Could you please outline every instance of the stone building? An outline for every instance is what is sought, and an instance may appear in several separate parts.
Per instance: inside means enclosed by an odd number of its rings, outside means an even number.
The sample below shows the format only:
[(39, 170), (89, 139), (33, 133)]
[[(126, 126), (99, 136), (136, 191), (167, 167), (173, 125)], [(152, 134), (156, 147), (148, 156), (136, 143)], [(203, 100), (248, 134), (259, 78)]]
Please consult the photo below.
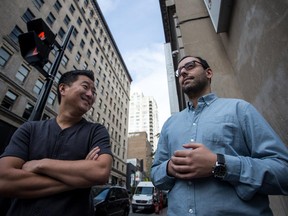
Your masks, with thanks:
[[(119, 51), (96, 0), (75, 0), (71, 1), (59, 0), (46, 1), (40, 0), (17, 0), (13, 1), (2, 0), (0, 11), (0, 86), (0, 148), (1, 152), (8, 143), (13, 132), (28, 119), (46, 83), (46, 78), (33, 67), (26, 62), (21, 56), (18, 41), (18, 35), (27, 32), (26, 23), (35, 18), (41, 18), (46, 22), (53, 32), (57, 34), (56, 41), (61, 45), (71, 25), (75, 27), (59, 67), (41, 119), (56, 117), (58, 108), (56, 87), (60, 76), (67, 71), (74, 69), (87, 69), (95, 71), (97, 96), (96, 101), (89, 113), (85, 116), (89, 121), (101, 123), (108, 129), (111, 137), (111, 144), (114, 155), (114, 161), (113, 168), (109, 183), (114, 184), (124, 184), (126, 179), (126, 154), (128, 139), (128, 121), (130, 86), (132, 79)], [(43, 67), (48, 74), (59, 50), (56, 46), (50, 54), (48, 63)]]
[(150, 177), (150, 171), (152, 163), (152, 155), (153, 151), (152, 146), (148, 140), (146, 132), (130, 132), (129, 135), (128, 140), (128, 144), (127, 159), (137, 158), (138, 160), (142, 160), (143, 162), (143, 167), (144, 177)]

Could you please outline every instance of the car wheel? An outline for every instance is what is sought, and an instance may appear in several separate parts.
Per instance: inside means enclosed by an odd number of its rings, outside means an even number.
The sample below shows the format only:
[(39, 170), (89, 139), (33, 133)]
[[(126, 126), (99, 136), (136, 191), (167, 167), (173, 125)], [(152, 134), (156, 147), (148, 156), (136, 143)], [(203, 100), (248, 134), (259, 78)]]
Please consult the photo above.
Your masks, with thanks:
[(127, 210), (128, 209), (124, 210), (123, 216), (128, 216), (129, 214), (129, 209)]
[(135, 213), (136, 211), (136, 209), (134, 208), (132, 208), (132, 212)]

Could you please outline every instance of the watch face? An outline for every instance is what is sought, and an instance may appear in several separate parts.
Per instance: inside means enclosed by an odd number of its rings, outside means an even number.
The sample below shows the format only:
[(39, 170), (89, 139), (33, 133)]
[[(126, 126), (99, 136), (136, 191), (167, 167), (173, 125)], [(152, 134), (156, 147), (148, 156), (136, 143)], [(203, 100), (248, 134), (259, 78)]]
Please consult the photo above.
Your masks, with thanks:
[(214, 167), (214, 172), (213, 170), (214, 176), (214, 177), (219, 178), (224, 178), (224, 177), (226, 173), (226, 166), (221, 164), (218, 164), (218, 165)]

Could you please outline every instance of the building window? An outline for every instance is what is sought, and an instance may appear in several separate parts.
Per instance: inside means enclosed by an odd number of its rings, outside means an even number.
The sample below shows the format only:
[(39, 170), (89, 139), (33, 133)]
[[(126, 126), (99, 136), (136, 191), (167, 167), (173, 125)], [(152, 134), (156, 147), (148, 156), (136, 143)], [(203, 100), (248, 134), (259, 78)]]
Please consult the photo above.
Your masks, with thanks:
[(32, 104), (28, 103), (27, 103), (24, 111), (22, 116), (24, 119), (28, 120), (31, 115), (32, 112), (34, 107)]
[(92, 33), (93, 31), (93, 35), (96, 35), (97, 33), (95, 29), (93, 27)]
[(87, 62), (84, 62), (83, 66), (83, 70), (85, 70), (89, 67), (88, 66)]
[(99, 78), (101, 75), (102, 69), (99, 65), (98, 70)]
[(69, 8), (70, 13), (73, 15), (75, 11), (75, 7), (71, 4)]
[(105, 124), (105, 118), (102, 118), (101, 124), (104, 126)]
[(64, 19), (64, 24), (65, 22), (66, 26), (70, 26), (69, 25), (71, 21), (71, 20), (67, 14)]
[(71, 41), (69, 41), (67, 48), (71, 53), (73, 48), (74, 47), (74, 43)]
[(38, 79), (35, 84), (34, 89), (33, 87), (33, 92), (34, 92), (38, 95), (39, 95), (44, 84), (42, 81)]
[(82, 23), (82, 21), (80, 17), (79, 17), (78, 16), (77, 23), (80, 27)]
[(88, 48), (87, 52), (87, 56), (89, 60), (91, 56), (91, 52)]
[(44, 2), (43, 0), (32, 0), (33, 3), (38, 10), (43, 6)]
[(97, 112), (96, 118), (96, 122), (99, 122), (100, 118), (100, 114), (98, 113)]
[(59, 70), (56, 74), (54, 81), (57, 83), (59, 83), (60, 78), (62, 75), (62, 74)]
[(95, 67), (97, 62), (95, 58), (94, 57), (92, 63), (93, 67)]
[(92, 38), (90, 41), (90, 45), (92, 48), (94, 44), (94, 40)]
[(59, 13), (60, 9), (61, 11), (62, 6), (58, 0), (57, 0), (54, 5), (55, 10)]
[(77, 37), (78, 33), (77, 29), (75, 27), (72, 33), (75, 39)]
[(90, 12), (90, 16), (93, 17), (94, 16), (94, 12), (91, 8)]
[(65, 68), (67, 65), (69, 60), (67, 56), (65, 54), (62, 58), (61, 63)]
[(81, 57), (81, 55), (78, 51), (75, 57), (75, 59), (79, 64)]
[(16, 74), (16, 78), (22, 82), (23, 83), (28, 75), (29, 71), (30, 70), (25, 67), (26, 66), (21, 65)]
[(82, 14), (85, 14), (85, 10), (82, 6), (81, 9)]
[(61, 40), (62, 39), (63, 39), (66, 33), (62, 27), (61, 27), (58, 32), (58, 34)]
[(87, 37), (88, 33), (88, 31), (85, 27), (84, 32), (84, 36)]
[(49, 73), (50, 69), (52, 65), (53, 64), (49, 61), (44, 65), (43, 70), (48, 73)]
[(51, 26), (52, 26), (56, 19), (54, 15), (50, 12), (46, 19), (47, 23)]
[(0, 49), (0, 66), (3, 67), (5, 66), (9, 59), (10, 59), (11, 55), (7, 50), (2, 47)]
[(99, 79), (97, 78), (95, 82), (95, 85), (97, 89), (99, 86)]
[(99, 101), (98, 106), (100, 110), (102, 106), (102, 99), (99, 99)]
[(48, 104), (53, 105), (55, 103), (56, 95), (53, 91), (51, 91), (47, 100)]
[(24, 21), (26, 23), (31, 20), (35, 18), (35, 15), (31, 12), (32, 11), (28, 8), (23, 15), (22, 18)]
[(85, 44), (84, 40), (81, 40), (80, 45), (81, 48), (83, 49), (85, 45)]
[(17, 95), (13, 92), (10, 90), (9, 89), (6, 93), (6, 94), (1, 104), (1, 106), (2, 106), (10, 110), (14, 104), (18, 96), (19, 95)]
[(18, 43), (18, 36), (24, 32), (16, 25), (12, 31), (9, 35), (10, 38), (16, 43)]
[(88, 115), (93, 116), (95, 111), (95, 108), (93, 107), (92, 106), (88, 113)]
[(56, 74), (54, 81), (57, 83), (59, 83), (60, 78), (62, 75), (62, 74), (59, 70)]
[(104, 104), (103, 113), (106, 114), (107, 110), (107, 106), (108, 105)]
[(42, 117), (42, 120), (46, 120), (50, 119), (50, 116), (44, 113)]

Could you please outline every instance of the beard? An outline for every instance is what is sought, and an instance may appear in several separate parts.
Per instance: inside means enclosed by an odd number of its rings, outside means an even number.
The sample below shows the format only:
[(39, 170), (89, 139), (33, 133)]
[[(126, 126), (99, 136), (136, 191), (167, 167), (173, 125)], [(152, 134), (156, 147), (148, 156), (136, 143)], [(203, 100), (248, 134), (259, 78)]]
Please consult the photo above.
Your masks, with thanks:
[(195, 79), (191, 80), (189, 84), (182, 86), (182, 89), (185, 94), (189, 97), (190, 96), (202, 96), (201, 94), (206, 90), (209, 85), (209, 79), (205, 78), (204, 78), (197, 80)]

